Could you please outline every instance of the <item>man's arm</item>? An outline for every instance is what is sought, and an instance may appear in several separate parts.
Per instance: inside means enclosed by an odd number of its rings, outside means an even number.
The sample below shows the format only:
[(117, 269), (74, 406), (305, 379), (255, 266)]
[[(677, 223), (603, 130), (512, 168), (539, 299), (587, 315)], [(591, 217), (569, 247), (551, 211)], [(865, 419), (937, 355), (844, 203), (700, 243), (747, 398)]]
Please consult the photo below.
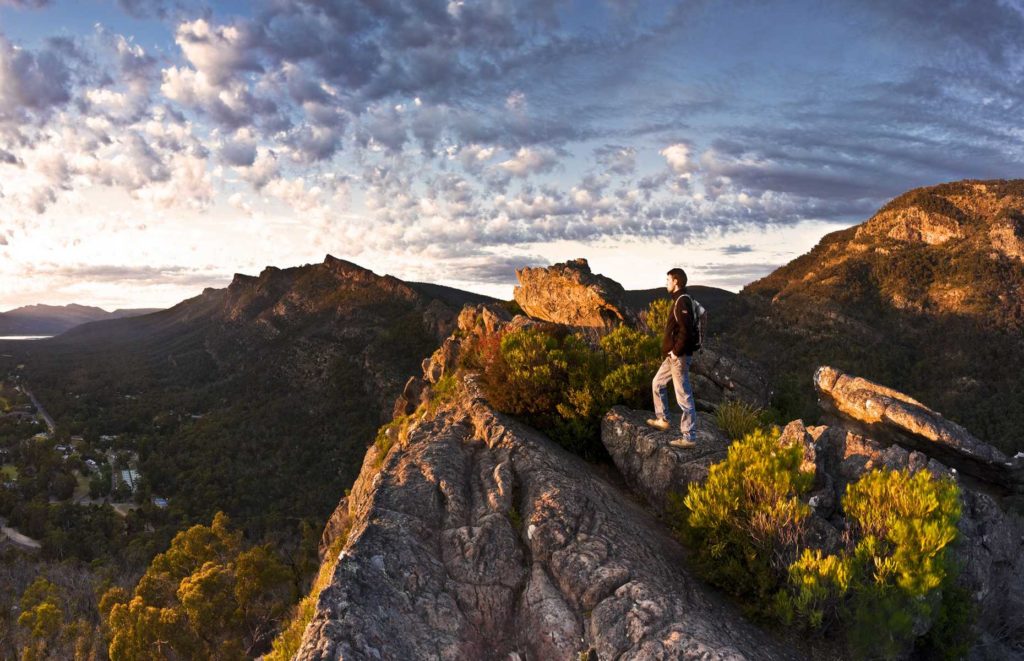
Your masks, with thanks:
[(691, 312), (690, 306), (684, 300), (685, 296), (680, 296), (675, 300), (673, 312), (678, 328), (675, 339), (671, 352), (675, 357), (682, 356), (686, 342), (687, 329), (689, 328)]

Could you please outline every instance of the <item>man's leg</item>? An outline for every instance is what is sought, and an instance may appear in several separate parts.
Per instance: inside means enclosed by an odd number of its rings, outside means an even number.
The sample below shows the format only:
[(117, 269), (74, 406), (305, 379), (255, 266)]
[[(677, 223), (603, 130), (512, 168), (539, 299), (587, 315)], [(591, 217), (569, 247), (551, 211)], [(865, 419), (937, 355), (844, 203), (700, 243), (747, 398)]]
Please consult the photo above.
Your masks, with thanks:
[(671, 374), (677, 401), (682, 411), (680, 426), (680, 430), (683, 438), (689, 440), (695, 440), (695, 432), (697, 419), (691, 382), (689, 376), (689, 370), (692, 356), (682, 356), (671, 362)]
[(658, 420), (668, 420), (668, 406), (667, 385), (673, 378), (672, 373), (671, 358), (666, 358), (662, 363), (652, 381), (652, 387), (655, 415)]

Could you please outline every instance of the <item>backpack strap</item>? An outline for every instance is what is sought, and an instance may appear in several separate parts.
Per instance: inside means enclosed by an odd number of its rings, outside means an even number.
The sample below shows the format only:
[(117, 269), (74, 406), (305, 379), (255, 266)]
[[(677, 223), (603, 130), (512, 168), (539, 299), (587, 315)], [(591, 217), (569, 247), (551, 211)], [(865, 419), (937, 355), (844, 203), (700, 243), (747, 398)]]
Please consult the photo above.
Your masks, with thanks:
[(677, 305), (679, 300), (685, 298), (689, 300), (689, 304), (691, 315), (691, 317), (696, 318), (693, 302), (693, 298), (687, 294), (683, 294), (673, 301), (673, 308), (672, 310), (674, 319), (676, 320), (676, 323), (681, 325), (681, 321), (678, 316), (677, 311)]

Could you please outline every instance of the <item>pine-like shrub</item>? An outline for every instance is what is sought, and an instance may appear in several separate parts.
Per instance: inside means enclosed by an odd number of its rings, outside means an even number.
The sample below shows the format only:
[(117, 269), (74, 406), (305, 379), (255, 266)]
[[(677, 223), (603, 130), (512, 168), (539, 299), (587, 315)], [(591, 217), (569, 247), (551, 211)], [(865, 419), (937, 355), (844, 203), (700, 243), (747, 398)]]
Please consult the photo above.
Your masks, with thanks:
[(756, 429), (731, 445), (726, 459), (712, 466), (706, 482), (691, 487), (683, 500), (686, 518), (678, 529), (696, 550), (697, 566), (708, 579), (732, 594), (743, 597), (752, 610), (764, 612), (769, 611), (774, 596), (786, 580), (788, 567), (796, 557), (810, 508), (798, 498), (810, 488), (814, 475), (800, 471), (803, 449), (797, 445), (783, 447), (779, 445), (779, 431)]
[[(857, 655), (875, 658), (895, 658), (906, 654), (917, 634), (939, 621), (964, 623), (962, 599), (949, 599), (959, 594), (952, 586), (952, 572), (947, 550), (956, 537), (960, 512), (959, 489), (951, 479), (937, 478), (927, 471), (910, 472), (885, 469), (869, 472), (848, 486), (843, 502), (856, 542), (851, 549), (839, 555), (828, 555), (808, 548), (789, 569), (790, 590), (780, 594), (776, 602), (782, 616), (816, 628), (841, 617), (848, 624), (850, 641)], [(938, 638), (949, 632), (936, 632)]]
[(490, 403), (499, 410), (517, 416), (546, 433), (554, 440), (575, 453), (592, 458), (601, 454), (600, 421), (609, 408), (617, 404), (640, 408), (650, 403), (650, 381), (658, 365), (659, 349), (656, 339), (636, 329), (621, 326), (590, 342), (581, 335), (562, 329), (527, 328), (509, 332), (500, 337), (482, 337), (474, 342), (465, 366), (482, 370), (481, 381)]

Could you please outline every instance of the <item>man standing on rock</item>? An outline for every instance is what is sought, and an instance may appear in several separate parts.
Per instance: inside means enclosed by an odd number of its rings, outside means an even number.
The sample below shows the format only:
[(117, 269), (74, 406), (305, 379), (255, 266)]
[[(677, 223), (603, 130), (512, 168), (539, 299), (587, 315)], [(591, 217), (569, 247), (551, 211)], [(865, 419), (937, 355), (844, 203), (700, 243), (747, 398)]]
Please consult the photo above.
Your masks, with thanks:
[(682, 411), (680, 427), (681, 437), (670, 441), (670, 445), (682, 448), (690, 448), (695, 446), (696, 411), (689, 373), (693, 350), (688, 350), (687, 335), (694, 332), (694, 321), (690, 298), (686, 293), (687, 276), (682, 268), (674, 268), (667, 272), (666, 287), (672, 298), (672, 305), (666, 325), (662, 347), (662, 353), (665, 357), (652, 382), (656, 418), (646, 420), (650, 426), (663, 431), (669, 430), (667, 384), (672, 382), (677, 401)]

